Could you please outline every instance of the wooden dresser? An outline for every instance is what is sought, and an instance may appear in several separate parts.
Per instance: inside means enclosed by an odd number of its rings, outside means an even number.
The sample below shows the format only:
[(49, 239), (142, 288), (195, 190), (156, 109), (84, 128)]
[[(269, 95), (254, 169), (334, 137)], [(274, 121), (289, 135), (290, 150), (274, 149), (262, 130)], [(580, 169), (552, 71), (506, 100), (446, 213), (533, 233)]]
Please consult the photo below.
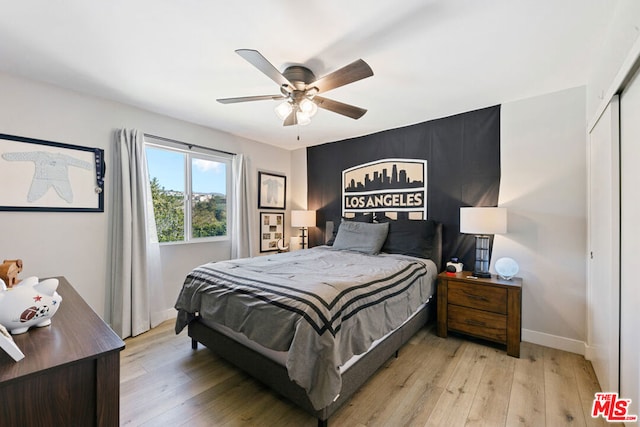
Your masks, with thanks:
[(5, 353), (0, 351), (0, 423), (3, 427), (26, 426), (119, 426), (119, 406), (120, 368), (119, 353), (124, 347), (124, 343), (85, 302), (64, 277), (59, 277), (58, 291), (63, 300), (49, 327), (33, 328), (26, 333), (14, 336), (14, 341), (26, 357), (17, 363)]
[(521, 299), (522, 279), (516, 278), (509, 280), (503, 280), (494, 275), (490, 278), (471, 278), (472, 272), (461, 272), (451, 276), (444, 272), (438, 275), (437, 302), (437, 335), (441, 337), (447, 337), (448, 331), (454, 331), (506, 345), (507, 354), (519, 358), (521, 335)]

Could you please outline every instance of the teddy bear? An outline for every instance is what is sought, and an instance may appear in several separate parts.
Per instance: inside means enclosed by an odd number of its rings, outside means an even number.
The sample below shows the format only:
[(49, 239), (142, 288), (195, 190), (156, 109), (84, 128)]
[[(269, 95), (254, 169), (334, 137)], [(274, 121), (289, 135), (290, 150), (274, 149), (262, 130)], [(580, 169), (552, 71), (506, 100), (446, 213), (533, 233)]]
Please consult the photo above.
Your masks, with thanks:
[(2, 264), (0, 264), (0, 279), (4, 281), (7, 287), (12, 287), (21, 281), (16, 276), (22, 271), (23, 265), (22, 259), (16, 259), (14, 260), (4, 260)]

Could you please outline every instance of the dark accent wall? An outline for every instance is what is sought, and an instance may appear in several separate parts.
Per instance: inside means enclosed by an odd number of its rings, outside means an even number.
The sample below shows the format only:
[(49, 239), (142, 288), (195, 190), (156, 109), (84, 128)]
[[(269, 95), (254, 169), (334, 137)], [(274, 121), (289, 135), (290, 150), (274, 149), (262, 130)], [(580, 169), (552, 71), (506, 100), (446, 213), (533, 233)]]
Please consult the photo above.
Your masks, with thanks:
[(307, 148), (308, 196), (308, 208), (317, 210), (317, 227), (310, 230), (310, 246), (324, 244), (324, 225), (327, 220), (335, 220), (341, 216), (342, 170), (371, 161), (388, 158), (403, 158), (426, 159), (428, 171), (428, 218), (443, 223), (443, 262), (454, 256), (460, 257), (468, 270), (473, 268), (474, 257), (474, 236), (459, 234), (459, 207), (464, 206), (497, 206), (500, 180), (500, 105), (364, 136)]

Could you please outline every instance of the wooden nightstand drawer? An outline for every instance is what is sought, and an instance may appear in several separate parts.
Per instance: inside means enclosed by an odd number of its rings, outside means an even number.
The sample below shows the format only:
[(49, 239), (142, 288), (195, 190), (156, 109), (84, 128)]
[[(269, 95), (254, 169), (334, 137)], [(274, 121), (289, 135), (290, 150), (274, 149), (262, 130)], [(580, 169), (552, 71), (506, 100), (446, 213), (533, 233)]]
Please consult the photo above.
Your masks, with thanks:
[(507, 317), (504, 315), (463, 307), (459, 307), (451, 304), (448, 308), (448, 325), (449, 329), (502, 343), (506, 342), (507, 336)]
[(450, 280), (448, 288), (448, 303), (466, 307), (471, 307), (482, 310), (490, 311), (496, 313), (507, 314), (507, 289), (480, 285), (471, 285), (464, 283)]
[(464, 271), (452, 274), (443, 272), (438, 275), (437, 296), (437, 336), (446, 337), (449, 330), (482, 338), (506, 345), (507, 354), (519, 358), (520, 350), (521, 329), (522, 279), (516, 278), (505, 280), (495, 276), (488, 278), (481, 278), (473, 277), (471, 272)]

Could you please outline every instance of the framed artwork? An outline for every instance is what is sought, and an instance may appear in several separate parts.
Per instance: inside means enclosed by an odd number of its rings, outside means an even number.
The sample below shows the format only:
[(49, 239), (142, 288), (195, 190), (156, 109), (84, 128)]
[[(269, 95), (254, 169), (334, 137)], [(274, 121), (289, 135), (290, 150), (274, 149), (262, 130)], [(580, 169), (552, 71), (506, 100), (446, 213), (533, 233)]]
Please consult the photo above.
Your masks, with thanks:
[(10, 135), (0, 134), (0, 180), (3, 184), (0, 188), (0, 211), (57, 211), (80, 212), (104, 212), (104, 150)]
[(286, 209), (286, 202), (285, 198), (286, 192), (286, 176), (258, 171), (258, 209)]
[(284, 239), (284, 212), (260, 212), (260, 252), (269, 252), (278, 250), (278, 242), (280, 239)]

